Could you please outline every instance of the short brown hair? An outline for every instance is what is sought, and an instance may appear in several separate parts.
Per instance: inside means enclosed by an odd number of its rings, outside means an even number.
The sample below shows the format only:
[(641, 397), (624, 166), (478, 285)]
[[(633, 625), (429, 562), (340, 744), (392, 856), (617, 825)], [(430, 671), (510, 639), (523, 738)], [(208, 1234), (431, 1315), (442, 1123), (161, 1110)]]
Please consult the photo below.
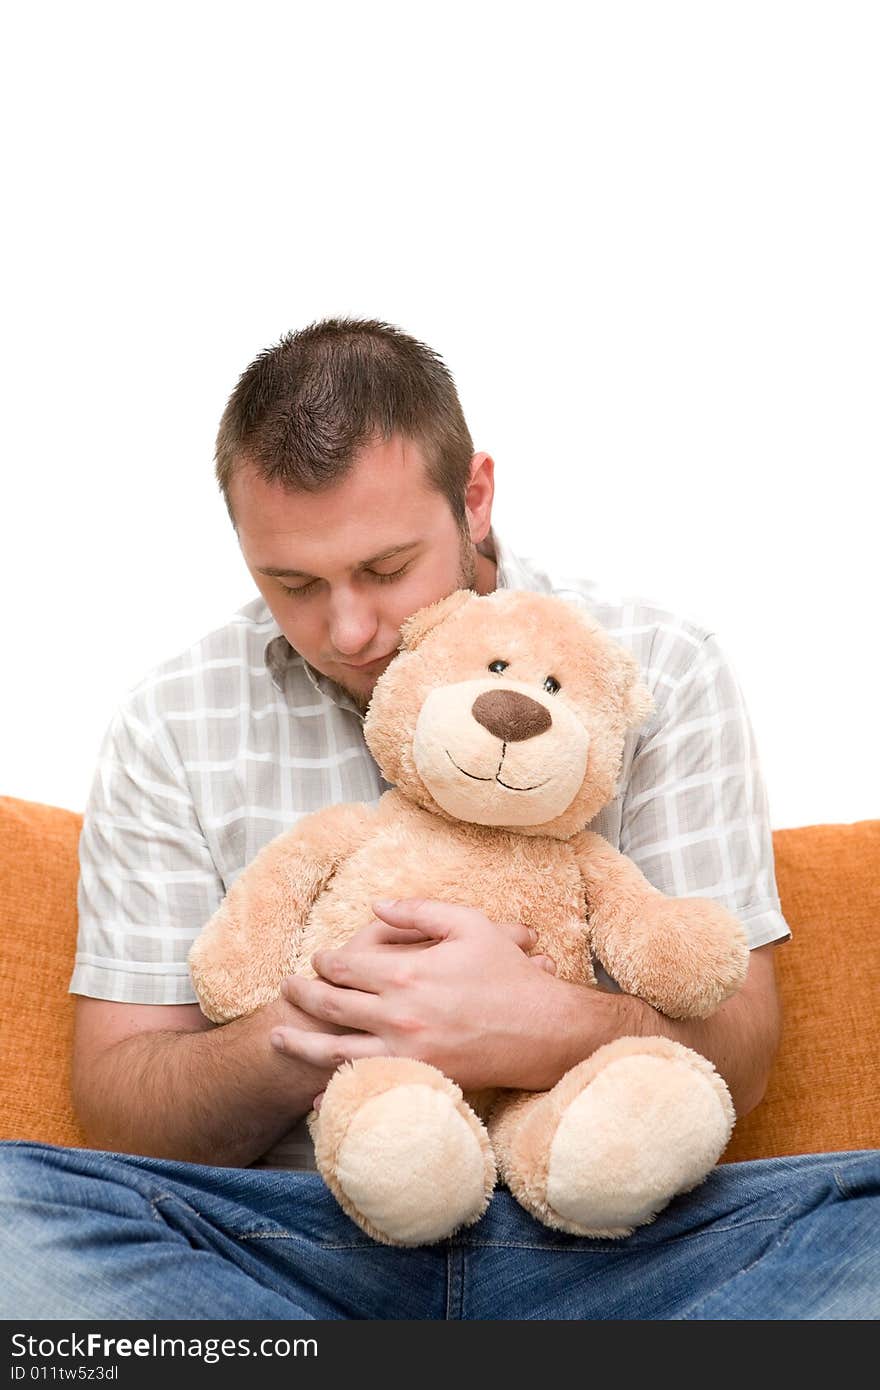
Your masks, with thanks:
[(350, 470), (360, 449), (379, 438), (386, 440), (397, 432), (418, 445), (425, 458), (429, 484), (446, 497), (459, 528), (466, 527), (465, 495), (474, 449), (451, 374), (437, 353), (396, 327), (376, 320), (331, 317), (284, 336), (278, 344), (261, 352), (240, 377), (222, 416), (216, 441), (215, 474), (232, 523), (236, 526), (229, 495), (231, 480), (242, 461), (254, 466), (264, 482), (279, 483), (293, 491), (318, 492), (338, 484)]

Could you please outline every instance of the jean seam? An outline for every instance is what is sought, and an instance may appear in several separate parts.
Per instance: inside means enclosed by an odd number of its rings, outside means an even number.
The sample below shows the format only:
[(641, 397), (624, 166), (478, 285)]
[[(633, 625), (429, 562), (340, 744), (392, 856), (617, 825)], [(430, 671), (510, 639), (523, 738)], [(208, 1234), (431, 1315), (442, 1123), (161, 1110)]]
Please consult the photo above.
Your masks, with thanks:
[[(227, 1232), (235, 1239), (241, 1241), (264, 1240), (297, 1240), (329, 1250), (343, 1250), (374, 1249), (377, 1242), (369, 1241), (329, 1242), (312, 1240), (300, 1233), (281, 1229), (249, 1232)], [(480, 1240), (464, 1237), (458, 1240), (464, 1249), (484, 1248), (517, 1249), (579, 1254), (584, 1253), (584, 1245), (576, 1246), (522, 1241)], [(780, 1222), (797, 1204), (792, 1204), (782, 1210), (766, 1216), (752, 1218), (725, 1226), (713, 1225), (705, 1230), (688, 1232), (669, 1238), (667, 1244), (737, 1230), (750, 1225)], [(623, 1240), (612, 1244), (605, 1243), (588, 1246), (590, 1253), (615, 1253), (630, 1249), (628, 1243)]]
[[(612, 1244), (570, 1245), (498, 1240), (476, 1240), (465, 1237), (459, 1239), (463, 1249), (517, 1249), (575, 1254), (592, 1253), (598, 1254), (622, 1252), (631, 1248), (626, 1240)], [(251, 1232), (237, 1231), (223, 1226), (224, 1232), (229, 1238), (239, 1242), (266, 1240), (297, 1241), (326, 1250), (370, 1250), (376, 1248), (376, 1242), (368, 1240), (332, 1242), (317, 1240), (301, 1233), (284, 1229), (260, 1230)], [(774, 1223), (784, 1218), (797, 1204), (793, 1204), (780, 1211), (764, 1217), (757, 1217), (723, 1226), (712, 1226), (704, 1230), (688, 1232), (669, 1238), (667, 1243), (696, 1239), (706, 1235), (734, 1231), (747, 1226), (766, 1223)], [(214, 1224), (215, 1218), (205, 1215), (174, 1193), (160, 1193), (148, 1199), (155, 1219), (162, 1222), (166, 1219), (155, 1203), (167, 1200), (173, 1200), (195, 1215)], [(835, 1181), (846, 1198), (853, 1194), (840, 1185), (835, 1169)], [(54, 1207), (62, 1204), (52, 1201), (44, 1200), (37, 1205)]]
[(174, 1202), (187, 1211), (201, 1220), (211, 1222), (211, 1218), (204, 1215), (176, 1193), (160, 1193), (149, 1198), (150, 1204), (153, 1210), (154, 1219), (167, 1224), (167, 1217), (156, 1205), (160, 1202), (168, 1200)]
[(327, 1242), (313, 1239), (300, 1233), (280, 1230), (276, 1231), (239, 1232), (227, 1231), (228, 1236), (242, 1242), (257, 1240), (286, 1240), (299, 1241), (304, 1244), (324, 1250), (366, 1250), (375, 1249), (381, 1242), (369, 1241)]
[[(669, 1244), (737, 1230), (747, 1226), (770, 1223), (775, 1225), (794, 1209), (795, 1203), (781, 1210), (767, 1216), (751, 1218), (725, 1226), (713, 1225), (702, 1230), (686, 1232), (679, 1235), (669, 1237), (662, 1243)], [(559, 1244), (499, 1241), (466, 1239), (461, 1243), (468, 1248), (513, 1248), (579, 1254), (584, 1253), (585, 1245), (575, 1246)], [(597, 1242), (589, 1247), (590, 1253), (602, 1254), (628, 1251), (632, 1248), (626, 1238), (612, 1244), (598, 1242), (601, 1238), (597, 1238)], [(584, 1236), (583, 1241), (591, 1239)]]
[(833, 1175), (835, 1183), (842, 1196), (846, 1199), (850, 1199), (857, 1195), (857, 1189), (848, 1185), (840, 1169), (833, 1169)]
[(447, 1249), (447, 1258), (446, 1262), (447, 1278), (446, 1320), (462, 1319), (464, 1296), (464, 1253), (462, 1247), (457, 1243), (451, 1243)]
[[(157, 1203), (166, 1200), (170, 1200), (223, 1234), (226, 1238), (234, 1240), (238, 1238), (235, 1233), (227, 1230), (214, 1217), (204, 1214), (187, 1202), (176, 1193), (161, 1193), (149, 1199), (154, 1218), (167, 1226), (168, 1222), (164, 1214), (158, 1209)], [(268, 1290), (290, 1302), (290, 1291), (282, 1280), (277, 1279), (274, 1272), (262, 1269), (256, 1272), (242, 1268), (239, 1271), (260, 1287)]]
[[(791, 1237), (796, 1227), (793, 1222), (770, 1247), (764, 1250), (753, 1260), (736, 1274), (725, 1286), (725, 1291), (734, 1285), (759, 1264), (768, 1256), (778, 1251)], [(677, 1320), (690, 1320), (698, 1311), (702, 1307), (720, 1291), (714, 1288), (684, 1313)]]

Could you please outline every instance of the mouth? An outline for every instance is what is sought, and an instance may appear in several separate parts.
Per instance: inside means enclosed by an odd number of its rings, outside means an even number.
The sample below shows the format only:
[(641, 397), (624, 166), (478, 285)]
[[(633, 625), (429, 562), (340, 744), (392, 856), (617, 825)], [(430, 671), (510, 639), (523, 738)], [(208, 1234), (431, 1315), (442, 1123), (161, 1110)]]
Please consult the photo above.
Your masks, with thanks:
[(390, 653), (370, 662), (359, 664), (348, 663), (346, 662), (340, 663), (349, 669), (358, 670), (370, 670), (389, 660), (396, 653)]
[(456, 763), (448, 749), (444, 750), (457, 770), (473, 780), (486, 781), (495, 781), (507, 789), (520, 792), (535, 790), (547, 784), (551, 778), (547, 778), (543, 781), (526, 787), (515, 787), (503, 781), (498, 775), (502, 766), (507, 745), (505, 742), (502, 746), (502, 753), (498, 768), (495, 774), (490, 777), (481, 777), (468, 772)]

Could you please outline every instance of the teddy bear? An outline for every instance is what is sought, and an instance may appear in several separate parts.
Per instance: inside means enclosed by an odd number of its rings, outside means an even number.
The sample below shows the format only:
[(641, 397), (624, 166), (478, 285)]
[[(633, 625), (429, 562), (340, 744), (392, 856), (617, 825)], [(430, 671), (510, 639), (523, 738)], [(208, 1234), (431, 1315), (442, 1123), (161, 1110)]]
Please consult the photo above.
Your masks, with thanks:
[[(742, 985), (748, 966), (748, 941), (740, 921), (712, 898), (666, 896), (651, 885), (634, 863), (588, 826), (617, 792), (627, 731), (641, 727), (655, 707), (633, 654), (611, 637), (583, 603), (551, 594), (502, 589), (483, 595), (461, 589), (411, 615), (401, 627), (399, 649), (375, 684), (364, 722), (364, 739), (390, 787), (376, 803), (340, 803), (306, 815), (263, 847), (232, 885), (189, 951), (189, 966), (201, 1009), (216, 1024), (246, 1015), (278, 996), (285, 975), (317, 976), (310, 959), (319, 948), (339, 946), (375, 918), (370, 905), (380, 898), (425, 897), (479, 908), (491, 922), (519, 922), (538, 933), (532, 952), (552, 956), (559, 979), (597, 988), (593, 954), (619, 986), (671, 1018), (705, 1018)], [(707, 1059), (668, 1037), (618, 1037), (578, 1063), (545, 1093), (494, 1089), (468, 1094), (430, 1063), (407, 1056), (373, 1056), (342, 1063), (327, 1083), (320, 1108), (307, 1116), (318, 1170), (348, 1217), (377, 1242), (394, 1245), (432, 1244), (481, 1219), (499, 1178), (524, 1208), (547, 1226), (582, 1237), (623, 1238), (705, 1179), (729, 1141), (736, 1115), (726, 1083)]]

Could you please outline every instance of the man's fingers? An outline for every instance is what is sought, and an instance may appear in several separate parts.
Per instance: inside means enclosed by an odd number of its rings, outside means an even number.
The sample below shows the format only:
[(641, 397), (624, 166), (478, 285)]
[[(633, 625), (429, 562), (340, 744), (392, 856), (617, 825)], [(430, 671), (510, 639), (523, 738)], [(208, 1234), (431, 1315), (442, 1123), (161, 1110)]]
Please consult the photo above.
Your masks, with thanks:
[(437, 941), (446, 939), (473, 925), (476, 918), (488, 919), (479, 909), (443, 901), (424, 898), (403, 898), (395, 900), (378, 898), (371, 903), (376, 916), (392, 925), (416, 928), (426, 936)]
[(537, 933), (534, 928), (527, 927), (520, 923), (514, 922), (506, 922), (498, 924), (511, 935), (516, 944), (526, 951), (530, 951), (537, 941)]
[(378, 944), (391, 944), (395, 945), (417, 943), (426, 944), (430, 939), (426, 937), (425, 933), (417, 928), (410, 928), (386, 922), (378, 918), (374, 918), (367, 926), (359, 931), (356, 936)]
[(548, 971), (550, 973), (556, 974), (556, 965), (554, 960), (549, 956), (541, 954), (528, 957), (531, 961)]
[(380, 920), (394, 926), (417, 929), (423, 936), (435, 940), (445, 940), (463, 920), (466, 914), (473, 915), (473, 909), (425, 898), (401, 898), (397, 899), (377, 899), (372, 902), (373, 911)]
[(327, 982), (320, 978), (313, 979), (292, 974), (282, 981), (281, 992), (286, 999), (314, 1019), (350, 1030), (372, 1031), (380, 1021), (381, 1009), (377, 993), (347, 985), (342, 987)]
[[(472, 929), (477, 920), (487, 923), (489, 919), (480, 909), (428, 898), (373, 899), (373, 910), (380, 919), (392, 926), (418, 928), (427, 938), (441, 940), (457, 935), (461, 930)], [(531, 950), (537, 942), (537, 931), (514, 921), (497, 924), (524, 950)]]
[(303, 1061), (319, 1069), (331, 1069), (346, 1061), (364, 1057), (387, 1055), (385, 1046), (381, 1039), (369, 1034), (324, 1034), (282, 1026), (274, 1029), (270, 1036), (270, 1043), (274, 1050), (288, 1057)]
[[(303, 998), (299, 991), (299, 982), (296, 976), (287, 976), (282, 980), (279, 993), (281, 997), (294, 1007), (300, 1014), (307, 1013), (303, 1006)], [(335, 1023), (325, 1019), (322, 1025), (329, 1031), (344, 1032), (351, 1028), (351, 1024), (344, 1025)]]

